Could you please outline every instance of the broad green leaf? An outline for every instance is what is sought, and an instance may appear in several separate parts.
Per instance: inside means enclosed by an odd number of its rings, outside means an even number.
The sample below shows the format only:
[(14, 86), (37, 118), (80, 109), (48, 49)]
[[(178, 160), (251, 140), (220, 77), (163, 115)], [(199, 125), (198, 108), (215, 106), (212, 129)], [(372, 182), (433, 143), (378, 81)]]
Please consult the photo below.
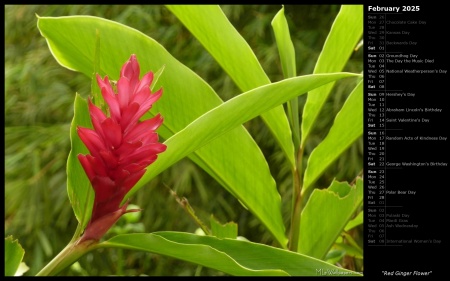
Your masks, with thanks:
[[(353, 244), (356, 243), (352, 237), (344, 232), (342, 236), (338, 237), (338, 238), (333, 246), (333, 247), (327, 255), (327, 262), (331, 262), (328, 259), (329, 255), (335, 251), (339, 251), (342, 252), (343, 256), (348, 256), (362, 260), (364, 257), (362, 248), (357, 245)], [(345, 235), (346, 243), (344, 243), (343, 238)], [(352, 240), (351, 244), (347, 239), (348, 239)], [(334, 261), (337, 262), (339, 261)]]
[(328, 134), (322, 142), (311, 152), (305, 172), (304, 179), (304, 183), (302, 193), (306, 192), (318, 178), (328, 167), (334, 161), (355, 141), (362, 136), (363, 130), (363, 81), (360, 81), (349, 96), (338, 114), (337, 114), (333, 124)]
[(12, 236), (8, 236), (5, 240), (4, 247), (5, 245), (5, 276), (14, 276), (19, 267), (19, 266), (22, 261), (25, 252), (21, 245), (19, 243), (17, 239), (15, 240), (14, 241)]
[(338, 249), (342, 249), (340, 250), (344, 251), (345, 255), (353, 257), (359, 259), (363, 260), (363, 254), (360, 248), (356, 248), (351, 245), (350, 245), (343, 243), (336, 243), (335, 246)]
[(212, 215), (211, 215), (210, 219), (211, 229), (211, 235), (221, 239), (222, 238), (226, 238), (235, 239), (237, 238), (238, 230), (238, 225), (234, 222), (230, 222), (223, 224), (222, 224)]
[(100, 63), (100, 56), (99, 58), (100, 52), (100, 38), (98, 30), (96, 32), (95, 46), (94, 53), (93, 67), (93, 71), (91, 75), (91, 99), (94, 105), (95, 105), (101, 109), (101, 110), (106, 111), (106, 103), (103, 98), (99, 86), (98, 87), (96, 76), (99, 71), (100, 67), (99, 65)]
[[(338, 72), (342, 70), (355, 48), (363, 33), (363, 5), (342, 5), (340, 10), (332, 26), (319, 57), (313, 73), (317, 73)], [(307, 98), (303, 113), (301, 128), (302, 134), (301, 141), (303, 147), (306, 138), (307, 138), (323, 105), (327, 99), (335, 83), (331, 83), (323, 87), (311, 91)]]
[[(257, 87), (270, 83), (270, 81), (256, 57), (251, 48), (245, 40), (229, 21), (221, 9), (218, 5), (167, 5), (167, 7), (203, 45), (228, 74), (240, 89), (245, 92)], [(294, 156), (294, 151), (290, 128), (282, 105), (271, 110), (262, 114), (262, 118), (268, 126), (292, 165), (295, 163)]]
[(284, 5), (281, 10), (277, 13), (273, 20), (271, 24), (274, 31), (278, 49), (279, 51), (283, 74), (285, 78), (290, 78), (296, 76), (295, 51), (294, 46), (292, 42), (290, 37), (288, 24), (284, 14)]
[(315, 189), (312, 193), (302, 213), (300, 225), (300, 232), (298, 252), (310, 256), (320, 259), (324, 259), (326, 255), (350, 219), (357, 209), (362, 204), (363, 194), (363, 182), (361, 178), (357, 178), (356, 185), (351, 186), (347, 183), (334, 181), (329, 188), (321, 190)]
[(353, 219), (348, 222), (345, 228), (345, 231), (347, 231), (355, 227), (363, 224), (364, 216), (364, 212), (362, 211), (360, 212), (359, 212), (357, 216)]
[[(167, 149), (152, 166), (147, 173), (150, 178), (154, 177), (176, 162), (222, 135), (253, 118), (268, 110), (308, 91), (309, 90), (342, 78), (359, 76), (358, 74), (346, 73), (330, 73), (328, 74), (321, 74), (301, 76), (284, 80), (257, 88), (242, 94), (233, 98), (206, 113), (194, 121), (165, 142)], [(283, 241), (282, 246), (286, 241), (284, 236), (279, 236), (278, 230), (283, 228), (270, 209), (266, 207), (266, 203), (270, 206), (277, 205), (279, 208), (279, 197), (276, 198), (255, 192), (252, 188), (236, 190), (233, 195), (247, 206), (251, 212), (261, 219), (265, 218), (271, 224), (265, 224), (279, 241)], [(271, 191), (266, 188), (266, 192)]]
[(333, 249), (329, 251), (325, 259), (324, 260), (331, 264), (335, 264), (341, 260), (345, 255), (345, 251), (343, 250), (341, 250)]
[[(295, 50), (289, 32), (289, 27), (286, 19), (284, 13), (284, 5), (282, 8), (276, 15), (272, 21), (272, 28), (273, 28), (279, 52), (284, 78), (291, 78), (296, 76), (296, 69)], [(298, 101), (297, 96), (288, 103), (288, 111), (291, 127), (295, 149), (299, 148), (300, 143), (299, 128), (300, 130), (299, 122), (298, 105)]]
[(284, 275), (307, 276), (317, 276), (326, 274), (362, 276), (355, 272), (340, 268), (319, 260), (303, 255), (278, 248), (256, 243), (232, 239), (220, 239), (210, 236), (201, 236), (188, 233), (176, 232), (157, 232), (149, 234), (132, 234), (116, 236), (100, 244), (99, 247), (115, 247), (127, 249), (146, 251), (172, 257), (222, 271), (230, 275), (245, 276), (280, 276)]
[(128, 234), (118, 235), (98, 245), (98, 247), (111, 248), (111, 247), (124, 249), (145, 251), (166, 256), (171, 257), (189, 262), (204, 266), (221, 271), (228, 274), (242, 276), (289, 276), (286, 272), (275, 268), (263, 269), (256, 269), (248, 268), (238, 263), (231, 257), (225, 253), (207, 245), (187, 243), (182, 243), (168, 239), (155, 233), (143, 234)]
[(76, 94), (74, 104), (74, 117), (71, 124), (70, 132), (71, 150), (68, 157), (67, 166), (67, 189), (69, 198), (76, 217), (80, 225), (81, 230), (85, 228), (91, 216), (95, 193), (87, 176), (77, 157), (80, 153), (85, 155), (89, 153), (88, 150), (77, 134), (77, 126), (92, 128), (87, 102), (78, 94)]
[[(363, 259), (363, 250), (357, 243), (352, 236), (345, 232), (343, 232), (341, 237), (340, 235), (334, 244), (334, 248), (341, 249), (345, 251), (347, 256), (348, 255), (359, 259)], [(344, 241), (343, 237), (344, 239), (345, 237), (345, 243)]]
[[(164, 123), (157, 131), (163, 138), (167, 139), (206, 112), (222, 103), (222, 101), (210, 86), (196, 74), (178, 61), (157, 42), (139, 31), (118, 23), (101, 18), (86, 16), (71, 16), (69, 17), (38, 17), (38, 26), (41, 33), (46, 39), (50, 49), (56, 60), (63, 66), (72, 70), (79, 71), (90, 77), (93, 73), (95, 48), (99, 46), (99, 73), (102, 77), (106, 75), (112, 80), (118, 80), (122, 65), (129, 59), (131, 54), (136, 54), (142, 73), (158, 70), (164, 65), (164, 72), (152, 89), (164, 88), (164, 94), (145, 118), (150, 118), (159, 112), (164, 118)], [(235, 130), (230, 130), (225, 136), (198, 150), (190, 150), (191, 154), (185, 154), (206, 171), (233, 195), (239, 198), (247, 208), (251, 209), (273, 234), (280, 244), (285, 247), (287, 240), (281, 214), (281, 199), (263, 154), (253, 139), (243, 126), (235, 126)], [(81, 211), (87, 203), (85, 191), (80, 191), (81, 196), (75, 200), (74, 194), (70, 195), (72, 201), (76, 201), (76, 214), (79, 221), (84, 215)], [(127, 198), (132, 195), (155, 175), (151, 165), (144, 176), (128, 194)], [(183, 150), (191, 145), (185, 142), (177, 148)], [(176, 162), (164, 163), (166, 168)], [(167, 161), (159, 158), (155, 163)], [(97, 34), (101, 43), (96, 42)]]

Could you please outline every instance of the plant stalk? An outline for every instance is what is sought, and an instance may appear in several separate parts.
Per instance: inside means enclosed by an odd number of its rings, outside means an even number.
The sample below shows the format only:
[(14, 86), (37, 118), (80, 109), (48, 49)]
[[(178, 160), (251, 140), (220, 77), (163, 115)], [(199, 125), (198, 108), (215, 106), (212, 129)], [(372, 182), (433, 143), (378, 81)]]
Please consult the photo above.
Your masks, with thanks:
[(166, 184), (166, 188), (168, 188), (171, 193), (175, 198), (176, 200), (201, 229), (202, 229), (207, 236), (211, 235), (211, 231), (209, 229), (196, 215), (194, 210), (185, 197), (181, 198), (180, 199), (174, 190), (170, 189)]
[(302, 165), (302, 161), (303, 147), (298, 152), (297, 162), (297, 166), (293, 170), (293, 188), (292, 205), (291, 222), (291, 226), (289, 240), (290, 241), (289, 248), (291, 251), (298, 252), (298, 243), (300, 232), (301, 213), (303, 208), (302, 203), (302, 199), (301, 192), (302, 188), (301, 177)]
[[(301, 147), (300, 146), (300, 139), (299, 130), (300, 126), (299, 123), (298, 102), (298, 98), (294, 98), (287, 103), (288, 114), (289, 122), (291, 126), (291, 130), (293, 135), (293, 143), (295, 148)], [(295, 153), (297, 152), (296, 150)]]
[(74, 241), (76, 242), (71, 242), (51, 261), (39, 272), (35, 276), (53, 276), (57, 274), (62, 270), (72, 264), (85, 254), (90, 251), (94, 249), (98, 243), (98, 241), (90, 240), (84, 241), (79, 244), (79, 240)]

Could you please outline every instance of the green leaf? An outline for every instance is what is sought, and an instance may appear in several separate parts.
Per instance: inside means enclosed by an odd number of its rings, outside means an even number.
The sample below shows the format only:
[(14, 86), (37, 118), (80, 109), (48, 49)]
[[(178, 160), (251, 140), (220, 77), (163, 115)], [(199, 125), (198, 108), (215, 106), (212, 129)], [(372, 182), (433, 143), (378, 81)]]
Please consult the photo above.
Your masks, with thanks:
[(21, 245), (19, 243), (17, 239), (15, 240), (14, 241), (12, 236), (8, 236), (5, 240), (5, 276), (14, 276), (19, 267), (19, 266), (22, 261), (25, 252)]
[[(256, 57), (251, 48), (245, 40), (229, 21), (221, 9), (218, 5), (167, 5), (167, 7), (203, 45), (228, 74), (240, 89), (245, 92), (257, 87), (270, 83), (270, 81)], [(295, 163), (294, 156), (294, 151), (290, 128), (282, 105), (260, 115), (271, 131), (292, 165)]]
[(298, 251), (303, 254), (320, 259), (324, 259), (331, 247), (343, 230), (346, 225), (362, 202), (363, 196), (363, 182), (361, 178), (357, 178), (356, 185), (351, 186), (347, 183), (334, 181), (329, 188), (321, 190), (315, 189), (311, 195), (302, 213), (300, 225), (300, 234)]
[[(338, 72), (342, 70), (355, 48), (363, 33), (363, 5), (342, 5), (340, 10), (332, 26), (317, 62), (313, 73), (317, 73)], [(327, 99), (335, 83), (331, 83), (323, 87), (311, 91), (307, 98), (303, 113), (301, 128), (302, 134), (301, 141), (303, 147), (306, 138), (307, 138), (323, 105)]]
[(303, 255), (278, 248), (256, 243), (231, 239), (220, 239), (210, 236), (200, 236), (192, 234), (179, 232), (157, 232), (149, 234), (129, 234), (116, 236), (100, 244), (99, 247), (114, 247), (126, 249), (146, 251), (163, 255), (179, 259), (222, 271), (230, 275), (247, 276), (284, 276), (288, 275), (305, 276), (317, 276), (324, 272), (339, 275), (352, 275), (361, 276), (358, 273), (337, 267), (322, 261)]
[(211, 229), (212, 235), (216, 237), (221, 239), (224, 238), (236, 239), (237, 238), (238, 230), (238, 225), (234, 222), (229, 222), (225, 224), (221, 224), (212, 214), (210, 218)]
[(91, 94), (92, 98), (91, 99), (94, 105), (95, 105), (105, 112), (106, 109), (106, 104), (102, 96), (101, 91), (97, 83), (96, 75), (99, 71), (100, 57), (99, 59), (100, 45), (100, 38), (98, 30), (96, 30), (95, 51), (94, 49), (93, 71), (91, 75)]
[(345, 255), (345, 251), (343, 250), (341, 250), (333, 249), (329, 251), (325, 259), (328, 263), (333, 264), (335, 264), (341, 260)]
[[(242, 94), (231, 99), (201, 116), (165, 142), (167, 149), (152, 166), (147, 173), (151, 179), (176, 162), (227, 132), (268, 110), (310, 90), (338, 79), (359, 75), (350, 73), (325, 74), (309, 75), (292, 78), (260, 87)], [(287, 241), (279, 230), (284, 228), (281, 222), (268, 206), (277, 206), (277, 216), (280, 205), (280, 198), (276, 191), (275, 184), (272, 180), (265, 183), (275, 187), (272, 189), (267, 187), (263, 192), (258, 192), (253, 185), (234, 190), (232, 194), (249, 208), (251, 212), (262, 220), (277, 239), (283, 246)], [(262, 177), (259, 173), (256, 177)], [(240, 165), (242, 169), (247, 168)]]
[(271, 23), (275, 36), (280, 56), (282, 67), (283, 74), (285, 78), (290, 78), (296, 76), (295, 51), (289, 32), (289, 27), (286, 19), (284, 13), (284, 5), (281, 10), (275, 16)]
[[(286, 19), (284, 13), (284, 5), (281, 10), (275, 16), (271, 23), (273, 28), (280, 56), (281, 63), (284, 77), (287, 78), (296, 77), (296, 69), (295, 50), (289, 32), (289, 27)], [(297, 96), (288, 103), (288, 111), (295, 148), (298, 149), (300, 143), (299, 128), (298, 101)]]
[(347, 231), (353, 228), (363, 224), (364, 216), (364, 212), (362, 211), (360, 212), (359, 212), (357, 216), (353, 219), (348, 222), (344, 230)]
[(91, 216), (95, 194), (90, 182), (82, 166), (78, 159), (78, 154), (88, 154), (89, 152), (77, 134), (77, 126), (92, 128), (87, 102), (78, 94), (76, 93), (74, 105), (74, 117), (71, 124), (70, 132), (71, 150), (68, 157), (67, 166), (67, 189), (69, 198), (76, 217), (79, 223), (81, 230), (85, 228)]
[[(39, 30), (46, 39), (50, 49), (56, 60), (64, 67), (81, 72), (90, 77), (93, 72), (96, 45), (100, 46), (99, 57), (99, 71), (101, 76), (108, 75), (111, 80), (118, 80), (122, 65), (129, 59), (131, 54), (136, 54), (140, 64), (141, 73), (159, 69), (164, 65), (164, 72), (153, 87), (155, 89), (164, 88), (164, 94), (144, 118), (150, 118), (160, 112), (164, 119), (164, 123), (157, 131), (163, 138), (167, 139), (206, 112), (222, 103), (222, 101), (210, 86), (196, 74), (173, 57), (156, 41), (140, 32), (124, 25), (101, 18), (87, 16), (53, 17), (39, 17), (38, 22)], [(285, 246), (287, 241), (281, 215), (281, 200), (267, 163), (261, 150), (243, 126), (238, 126), (223, 137), (196, 151), (191, 150), (192, 154), (185, 154), (206, 171), (232, 194), (240, 199), (249, 209), (253, 210), (274, 235), (281, 245)], [(146, 174), (127, 195), (125, 200), (155, 176), (150, 165)], [(81, 211), (87, 203), (78, 198), (76, 203), (84, 206), (76, 206), (76, 213), (78, 220), (83, 215)], [(165, 163), (166, 168), (176, 162)], [(159, 158), (155, 163), (165, 161)], [(189, 142), (182, 145), (189, 147)], [(100, 44), (96, 41), (99, 36)], [(72, 202), (75, 197), (71, 194)]]
[[(334, 247), (345, 251), (346, 255), (354, 257), (359, 259), (363, 259), (363, 251), (362, 249), (353, 238), (352, 236), (347, 233), (343, 232), (341, 237), (340, 235), (336, 241)], [(345, 244), (343, 238), (345, 238), (346, 242)]]
[(327, 168), (355, 141), (363, 135), (363, 81), (360, 81), (349, 96), (338, 114), (337, 114), (333, 124), (328, 134), (322, 142), (311, 152), (305, 172), (303, 188), (302, 193), (304, 194)]
[(335, 246), (338, 249), (342, 249), (340, 250), (344, 251), (345, 255), (356, 258), (357, 259), (363, 259), (363, 254), (360, 248), (357, 248), (351, 245), (350, 245), (343, 243), (336, 243)]

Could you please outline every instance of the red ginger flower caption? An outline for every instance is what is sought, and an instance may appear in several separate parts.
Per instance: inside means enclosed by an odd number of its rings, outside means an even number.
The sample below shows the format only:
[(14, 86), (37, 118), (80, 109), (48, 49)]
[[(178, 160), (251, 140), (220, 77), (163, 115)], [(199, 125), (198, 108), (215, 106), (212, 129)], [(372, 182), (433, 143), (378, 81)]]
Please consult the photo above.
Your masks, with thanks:
[(128, 203), (120, 206), (121, 201), (128, 192), (139, 180), (144, 175), (147, 166), (157, 160), (157, 154), (166, 150), (166, 146), (158, 142), (158, 134), (154, 131), (163, 123), (163, 118), (158, 114), (153, 118), (140, 122), (139, 120), (162, 95), (162, 88), (154, 93), (149, 89), (153, 79), (153, 73), (149, 72), (140, 79), (140, 67), (134, 53), (127, 62), (123, 65), (117, 85), (117, 95), (113, 89), (106, 75), (103, 80), (97, 73), (97, 81), (104, 99), (109, 107), (110, 116), (109, 117), (89, 100), (89, 110), (93, 129), (78, 127), (77, 131), (80, 138), (89, 150), (90, 154), (77, 156), (91, 183), (95, 192), (95, 196), (92, 215), (81, 241), (88, 240), (99, 240), (120, 217), (127, 212), (126, 208)]

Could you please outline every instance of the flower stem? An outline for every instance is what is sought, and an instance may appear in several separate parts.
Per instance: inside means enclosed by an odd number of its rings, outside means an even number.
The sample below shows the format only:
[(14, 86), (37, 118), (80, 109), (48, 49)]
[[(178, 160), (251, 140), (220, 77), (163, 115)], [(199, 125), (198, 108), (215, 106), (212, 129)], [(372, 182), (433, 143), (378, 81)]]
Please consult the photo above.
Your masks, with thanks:
[(79, 240), (69, 243), (52, 261), (51, 261), (39, 272), (35, 276), (53, 276), (57, 274), (62, 270), (72, 264), (85, 254), (90, 251), (94, 249), (98, 243), (98, 241), (90, 240), (84, 241), (79, 244)]

